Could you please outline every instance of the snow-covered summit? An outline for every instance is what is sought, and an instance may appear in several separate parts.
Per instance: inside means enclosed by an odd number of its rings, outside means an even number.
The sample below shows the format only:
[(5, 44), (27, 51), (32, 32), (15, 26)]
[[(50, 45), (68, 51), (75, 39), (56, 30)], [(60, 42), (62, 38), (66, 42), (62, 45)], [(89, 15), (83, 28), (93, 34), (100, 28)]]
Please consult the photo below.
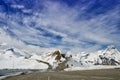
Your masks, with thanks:
[(116, 65), (120, 64), (120, 53), (117, 48), (114, 47), (116, 46), (108, 46), (105, 50), (101, 50), (93, 53), (89, 53), (84, 55), (82, 53), (83, 56), (80, 57), (80, 62), (84, 65), (92, 65), (90, 64), (95, 65)]
[(116, 58), (114, 57), (118, 58), (117, 57), (119, 58), (120, 57), (120, 53), (116, 47), (112, 45), (111, 46), (107, 46), (109, 47), (105, 49), (102, 53), (105, 57), (110, 58)]
[(1, 50), (0, 57), (0, 69), (46, 69), (49, 67), (47, 65), (43, 63), (39, 63), (35, 60), (29, 58), (33, 55), (29, 55), (29, 54), (22, 51), (18, 49), (14, 48), (10, 48), (2, 51)]

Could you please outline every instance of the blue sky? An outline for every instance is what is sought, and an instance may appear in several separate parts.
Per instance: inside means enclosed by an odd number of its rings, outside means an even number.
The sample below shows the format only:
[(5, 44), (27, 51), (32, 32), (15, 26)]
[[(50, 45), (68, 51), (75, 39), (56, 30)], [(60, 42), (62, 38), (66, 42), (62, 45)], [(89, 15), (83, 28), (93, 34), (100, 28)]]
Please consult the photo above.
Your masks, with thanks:
[(120, 49), (120, 0), (0, 0), (0, 28), (1, 28), (8, 33), (7, 34), (14, 38), (23, 42), (29, 45), (33, 45), (42, 47), (47, 48), (57, 48), (62, 50), (81, 51), (94, 51), (105, 48), (106, 46), (110, 45), (114, 45)]

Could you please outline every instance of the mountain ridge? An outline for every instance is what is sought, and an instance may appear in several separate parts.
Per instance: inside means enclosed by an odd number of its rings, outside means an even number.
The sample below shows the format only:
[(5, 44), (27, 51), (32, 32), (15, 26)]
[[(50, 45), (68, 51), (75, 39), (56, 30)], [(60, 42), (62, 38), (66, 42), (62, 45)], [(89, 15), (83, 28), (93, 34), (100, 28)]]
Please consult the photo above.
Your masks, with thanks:
[[(31, 54), (31, 55), (27, 53), (23, 52), (20, 50), (16, 48), (10, 48), (5, 50), (0, 53), (0, 65), (1, 63), (0, 68), (3, 69), (7, 68), (9, 69), (13, 68), (15, 69), (20, 68), (25, 69), (23, 68), (40, 69), (45, 69), (62, 70), (66, 68), (77, 67), (96, 66), (94, 65), (116, 65), (114, 66), (120, 65), (120, 53), (117, 48), (114, 47), (114, 46), (110, 46), (108, 47), (104, 50), (103, 51), (99, 50), (99, 51), (93, 53), (89, 53), (81, 52), (81, 54), (74, 54), (67, 52), (69, 53), (64, 54), (59, 50), (54, 50), (50, 52), (48, 51), (45, 55), (45, 53), (39, 55), (35, 54)], [(22, 67), (18, 67), (19, 64)], [(9, 63), (9, 65), (5, 65), (8, 63)], [(30, 65), (29, 66), (29, 67), (26, 66)], [(22, 64), (21, 62), (22, 60)], [(29, 65), (26, 65), (27, 64)], [(5, 66), (2, 66), (3, 65)], [(12, 66), (9, 66), (10, 65)], [(42, 66), (43, 65), (45, 66)], [(12, 67), (13, 66), (15, 67)], [(43, 67), (40, 67), (41, 66)]]

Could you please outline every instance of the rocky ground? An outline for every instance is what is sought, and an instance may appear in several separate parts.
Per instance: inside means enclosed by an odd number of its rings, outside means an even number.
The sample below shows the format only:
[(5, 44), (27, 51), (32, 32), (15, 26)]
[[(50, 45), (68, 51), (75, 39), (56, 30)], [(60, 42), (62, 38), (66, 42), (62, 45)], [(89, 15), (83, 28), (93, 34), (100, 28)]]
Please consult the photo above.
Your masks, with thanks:
[(104, 69), (102, 70), (90, 70), (76, 71), (72, 71), (64, 72), (66, 71), (56, 72), (50, 72), (36, 73), (26, 74), (10, 77), (9, 77), (3, 80), (120, 80), (120, 69)]

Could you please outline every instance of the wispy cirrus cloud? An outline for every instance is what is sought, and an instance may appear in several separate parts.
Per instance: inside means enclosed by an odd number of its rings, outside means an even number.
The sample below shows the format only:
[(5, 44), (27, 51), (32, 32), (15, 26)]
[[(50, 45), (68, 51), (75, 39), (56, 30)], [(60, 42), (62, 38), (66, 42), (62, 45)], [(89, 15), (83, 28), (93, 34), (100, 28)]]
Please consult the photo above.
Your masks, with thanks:
[[(9, 27), (5, 30), (8, 30), (15, 34), (15, 38), (17, 38), (25, 43), (39, 46), (48, 48), (52, 47), (66, 50), (77, 51), (94, 51), (102, 48), (107, 45), (113, 44), (119, 47), (120, 41), (119, 43), (120, 39), (118, 36), (120, 35), (119, 20), (120, 22), (120, 13), (119, 9), (120, 5), (116, 5), (116, 6), (108, 10), (107, 10), (103, 13), (97, 14), (89, 13), (87, 12), (90, 7), (93, 6), (94, 1), (93, 3), (92, 1), (88, 3), (83, 5), (81, 4), (77, 4), (74, 6), (72, 6), (72, 7), (65, 4), (60, 4), (60, 2), (56, 1), (49, 1), (45, 0), (42, 4), (44, 7), (43, 9), (39, 11), (33, 12), (33, 15), (28, 16), (24, 15), (16, 15), (12, 16), (13, 20), (9, 19), (8, 20)], [(5, 17), (3, 18), (7, 20), (7, 18)]]

